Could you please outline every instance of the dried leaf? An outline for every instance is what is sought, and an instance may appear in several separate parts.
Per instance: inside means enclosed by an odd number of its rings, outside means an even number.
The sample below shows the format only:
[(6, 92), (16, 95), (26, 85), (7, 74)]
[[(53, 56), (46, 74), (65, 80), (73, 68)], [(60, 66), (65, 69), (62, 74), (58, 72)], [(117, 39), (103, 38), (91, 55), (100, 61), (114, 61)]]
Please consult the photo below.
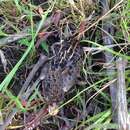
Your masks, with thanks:
[(52, 22), (57, 26), (60, 20), (61, 16), (61, 12), (62, 11), (58, 10), (56, 12), (52, 17)]

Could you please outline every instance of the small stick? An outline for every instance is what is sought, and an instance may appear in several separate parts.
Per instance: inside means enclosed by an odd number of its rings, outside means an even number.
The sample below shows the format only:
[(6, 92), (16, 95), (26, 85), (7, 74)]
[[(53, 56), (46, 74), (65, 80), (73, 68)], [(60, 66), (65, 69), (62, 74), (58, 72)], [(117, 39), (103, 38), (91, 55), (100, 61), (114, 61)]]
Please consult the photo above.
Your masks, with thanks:
[(127, 104), (126, 92), (125, 77), (125, 71), (126, 61), (121, 58), (119, 58), (116, 63), (117, 65), (118, 78), (117, 83), (117, 114), (118, 124), (119, 130), (130, 130), (130, 125), (129, 123), (130, 121), (128, 113)]
[[(114, 35), (114, 29), (111, 23), (111, 18), (110, 16), (105, 18), (102, 21), (102, 29), (105, 31), (102, 31), (102, 35), (103, 43), (104, 46), (113, 45), (113, 39), (107, 34), (111, 33), (109, 34)], [(112, 118), (114, 123), (117, 123), (117, 116), (115, 112), (117, 111), (116, 103), (117, 103), (116, 99), (117, 89), (117, 85), (114, 81), (114, 83), (110, 85), (110, 91), (112, 106)], [(114, 56), (113, 54), (108, 52), (104, 52), (105, 58), (107, 64), (109, 63), (111, 67), (110, 69), (109, 66), (106, 70), (107, 75), (110, 79), (114, 78), (114, 74), (116, 73), (115, 68), (115, 66), (112, 61), (114, 60)], [(109, 5), (108, 0), (100, 0), (100, 1), (102, 8), (102, 14), (105, 15), (107, 11), (108, 13), (110, 9), (109, 10)], [(112, 50), (114, 49), (112, 48), (111, 48)], [(111, 65), (112, 63), (112, 67)]]
[(23, 85), (21, 90), (20, 91), (18, 96), (21, 96), (22, 92), (23, 94), (24, 92), (27, 88), (34, 76), (40, 67), (48, 60), (47, 56), (46, 56), (42, 54), (41, 55), (38, 61), (35, 65), (32, 70), (29, 74), (24, 84)]

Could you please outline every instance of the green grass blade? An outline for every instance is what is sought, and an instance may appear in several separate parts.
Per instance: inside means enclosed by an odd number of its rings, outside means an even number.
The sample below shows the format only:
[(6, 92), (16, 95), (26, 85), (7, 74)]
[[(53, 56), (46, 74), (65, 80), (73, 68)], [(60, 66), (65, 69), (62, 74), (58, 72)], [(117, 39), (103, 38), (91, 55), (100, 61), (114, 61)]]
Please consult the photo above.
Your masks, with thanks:
[(31, 50), (34, 46), (35, 39), (42, 26), (42, 25), (44, 22), (47, 16), (50, 11), (51, 10), (47, 10), (47, 11), (42, 17), (42, 18), (41, 22), (40, 22), (36, 32), (34, 36), (33, 30), (33, 26), (32, 29), (32, 40), (29, 47), (27, 49), (20, 60), (18, 62), (11, 71), (2, 82), (0, 85), (0, 91), (4, 90), (2, 91), (6, 90), (6, 89), (13, 77), (16, 73), (16, 72), (20, 66), (27, 56)]
[(5, 91), (8, 96), (11, 100), (15, 102), (16, 106), (24, 112), (26, 112), (26, 110), (22, 105), (19, 99), (15, 96), (9, 91), (6, 89)]

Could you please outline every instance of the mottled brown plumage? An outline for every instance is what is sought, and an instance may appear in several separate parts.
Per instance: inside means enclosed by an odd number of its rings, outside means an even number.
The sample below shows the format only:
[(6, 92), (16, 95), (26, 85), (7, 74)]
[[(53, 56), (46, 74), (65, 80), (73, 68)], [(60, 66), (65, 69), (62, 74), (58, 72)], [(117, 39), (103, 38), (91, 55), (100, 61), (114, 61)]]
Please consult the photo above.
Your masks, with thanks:
[(50, 57), (54, 56), (45, 66), (42, 73), (45, 74), (44, 77), (42, 84), (43, 90), (43, 95), (45, 99), (48, 104), (58, 103), (64, 99), (64, 95), (70, 88), (76, 84), (77, 79), (80, 74), (80, 70), (82, 63), (82, 56), (83, 52), (82, 48), (79, 44), (78, 41), (72, 41), (70, 42), (56, 43), (51, 47), (50, 56)]

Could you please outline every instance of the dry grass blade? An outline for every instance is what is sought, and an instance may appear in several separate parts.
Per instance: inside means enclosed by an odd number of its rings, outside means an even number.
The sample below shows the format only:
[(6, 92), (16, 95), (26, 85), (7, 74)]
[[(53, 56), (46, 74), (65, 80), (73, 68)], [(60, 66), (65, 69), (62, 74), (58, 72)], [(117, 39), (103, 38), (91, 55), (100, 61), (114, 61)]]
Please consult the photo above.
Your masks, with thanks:
[(0, 40), (0, 46), (4, 46), (6, 44), (11, 43), (26, 37), (31, 36), (31, 35), (26, 33), (23, 33), (19, 34), (13, 34), (1, 39)]
[(123, 0), (120, 0), (113, 8), (108, 11), (95, 22), (83, 31), (86, 32), (87, 31), (96, 25), (102, 20), (104, 20), (105, 16), (106, 17), (114, 10), (122, 3), (123, 3)]
[(1, 49), (0, 52), (0, 58), (3, 65), (3, 67), (6, 74), (7, 63), (7, 60), (6, 59), (3, 51)]
[(102, 88), (89, 98), (86, 103), (87, 105), (88, 102), (99, 94), (101, 93), (99, 92), (101, 92), (106, 89), (106, 88), (112, 84), (117, 80), (115, 79), (114, 79), (110, 81), (104, 85), (103, 86)]

